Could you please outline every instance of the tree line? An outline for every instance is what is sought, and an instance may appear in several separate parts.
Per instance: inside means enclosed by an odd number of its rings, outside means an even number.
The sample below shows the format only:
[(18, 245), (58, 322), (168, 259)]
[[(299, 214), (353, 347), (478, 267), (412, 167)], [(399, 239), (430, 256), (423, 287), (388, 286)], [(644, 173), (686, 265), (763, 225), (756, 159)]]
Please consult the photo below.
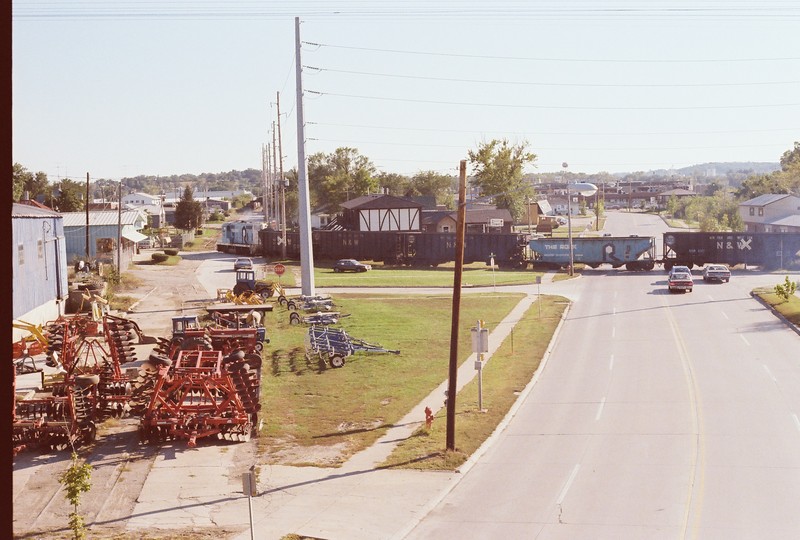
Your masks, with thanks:
[[(312, 210), (327, 205), (336, 210), (341, 203), (362, 195), (382, 193), (400, 197), (428, 196), (447, 208), (455, 210), (458, 176), (422, 170), (411, 176), (378, 171), (374, 164), (355, 148), (341, 147), (330, 153), (315, 153), (308, 158), (308, 177)], [(527, 199), (536, 196), (534, 187), (525, 171), (526, 167), (535, 166), (537, 156), (529, 150), (527, 141), (514, 144), (505, 139), (492, 139), (467, 152), (470, 169), (469, 185), (480, 199), (509, 210), (516, 222), (524, 218)], [(672, 210), (712, 227), (738, 227), (733, 209), (739, 202), (767, 193), (800, 195), (800, 142), (795, 142), (793, 148), (784, 152), (780, 159), (780, 170), (764, 174), (752, 174), (743, 179), (737, 187), (712, 185), (713, 194), (709, 200), (672, 204)], [(215, 174), (159, 176), (139, 176), (121, 180), (126, 191), (140, 191), (153, 194), (180, 192), (190, 185), (196, 189), (211, 190), (248, 189), (257, 196), (263, 195), (262, 171), (248, 169)], [(85, 183), (65, 179), (55, 184), (49, 183), (45, 173), (29, 171), (16, 162), (13, 167), (13, 201), (18, 201), (26, 191), (31, 198), (42, 198), (46, 204), (63, 212), (84, 210)], [(297, 220), (297, 202), (298, 174), (296, 168), (286, 172), (286, 206), (290, 220)], [(646, 179), (652, 182), (653, 176), (643, 172), (619, 178), (607, 173), (593, 175), (567, 174), (567, 178), (606, 183)], [(100, 179), (90, 185), (90, 198), (115, 199), (119, 182)], [(539, 177), (557, 176), (553, 173)]]

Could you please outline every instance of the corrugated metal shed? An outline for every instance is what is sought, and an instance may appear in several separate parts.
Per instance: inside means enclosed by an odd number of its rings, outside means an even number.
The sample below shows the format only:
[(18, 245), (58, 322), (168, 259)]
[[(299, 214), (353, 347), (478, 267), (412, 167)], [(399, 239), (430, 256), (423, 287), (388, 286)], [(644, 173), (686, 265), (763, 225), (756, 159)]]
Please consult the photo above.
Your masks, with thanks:
[[(142, 211), (137, 209), (135, 210), (123, 210), (120, 217), (118, 211), (89, 211), (89, 225), (94, 226), (117, 225), (119, 221), (123, 225), (132, 225), (137, 229), (143, 228), (147, 221), (146, 214)], [(64, 219), (64, 227), (86, 226), (86, 212), (68, 212), (62, 214)]]
[(54, 319), (62, 312), (63, 301), (68, 297), (67, 266), (63, 220), (60, 214), (51, 210), (28, 205), (15, 203), (12, 207), (12, 240), (11, 244), (13, 313), (15, 319), (23, 318), (28, 322), (35, 324)]

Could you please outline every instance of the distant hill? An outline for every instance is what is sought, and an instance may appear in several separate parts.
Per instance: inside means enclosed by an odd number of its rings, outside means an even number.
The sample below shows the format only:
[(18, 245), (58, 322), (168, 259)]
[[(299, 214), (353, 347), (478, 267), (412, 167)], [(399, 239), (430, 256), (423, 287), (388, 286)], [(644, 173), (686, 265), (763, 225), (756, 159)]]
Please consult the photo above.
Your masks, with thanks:
[(780, 162), (710, 162), (677, 169), (677, 172), (684, 175), (703, 175), (710, 171), (714, 171), (714, 175), (721, 176), (730, 173), (742, 173), (747, 175), (754, 174), (764, 174), (774, 172), (780, 170)]

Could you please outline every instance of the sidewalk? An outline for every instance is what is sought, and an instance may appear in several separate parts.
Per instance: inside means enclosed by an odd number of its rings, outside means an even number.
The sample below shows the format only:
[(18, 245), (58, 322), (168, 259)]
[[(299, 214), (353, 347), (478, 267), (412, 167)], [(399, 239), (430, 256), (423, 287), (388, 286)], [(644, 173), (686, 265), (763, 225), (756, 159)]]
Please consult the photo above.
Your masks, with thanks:
[[(250, 464), (236, 463), (243, 458), (234, 447), (217, 446), (162, 455), (157, 458), (141, 492), (134, 512), (128, 523), (128, 529), (152, 528), (156, 524), (166, 529), (192, 526), (244, 528), (234, 540), (250, 540), (250, 504), (252, 508), (254, 537), (260, 540), (279, 539), (290, 533), (329, 540), (352, 540), (401, 539), (432, 509), (432, 502), (438, 501), (458, 483), (464, 471), (474, 463), (473, 457), (458, 471), (432, 472), (426, 471), (375, 469), (376, 465), (385, 460), (398, 443), (408, 438), (425, 420), (425, 406), (437, 413), (444, 405), (444, 393), (448, 383), (444, 381), (392, 427), (372, 446), (355, 455), (340, 468), (328, 469), (311, 467), (265, 466), (260, 467), (258, 495), (249, 500), (242, 493), (241, 473), (232, 478), (231, 471)], [(524, 297), (490, 334), (490, 351), (483, 356), (487, 363), (528, 308), (536, 301), (537, 295), (533, 291)], [(457, 385), (459, 390), (476, 376), (474, 353), (459, 367)], [(546, 274), (542, 283), (552, 281), (552, 274)]]

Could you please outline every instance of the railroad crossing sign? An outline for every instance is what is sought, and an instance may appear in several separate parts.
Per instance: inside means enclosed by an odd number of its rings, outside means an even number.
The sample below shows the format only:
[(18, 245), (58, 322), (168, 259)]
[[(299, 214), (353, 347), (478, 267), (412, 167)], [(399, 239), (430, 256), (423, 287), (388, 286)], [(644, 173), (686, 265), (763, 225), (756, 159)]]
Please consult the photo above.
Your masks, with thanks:
[(274, 265), (274, 272), (279, 276), (283, 275), (285, 272), (285, 266), (279, 263)]

